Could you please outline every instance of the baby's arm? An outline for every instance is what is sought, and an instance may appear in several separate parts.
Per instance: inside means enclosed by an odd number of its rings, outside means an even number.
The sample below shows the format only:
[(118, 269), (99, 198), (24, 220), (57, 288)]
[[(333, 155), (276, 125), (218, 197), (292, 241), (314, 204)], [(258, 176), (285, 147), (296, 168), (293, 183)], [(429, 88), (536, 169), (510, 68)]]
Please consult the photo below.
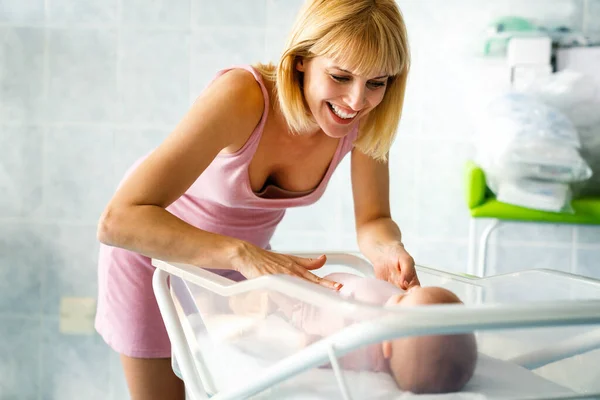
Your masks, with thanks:
[(373, 304), (384, 305), (388, 299), (392, 296), (404, 293), (403, 290), (388, 282), (376, 278), (366, 277), (361, 277), (356, 275), (345, 273), (335, 273), (327, 276), (327, 278), (343, 284), (344, 285), (340, 291), (342, 296), (366, 303)]
[[(275, 291), (268, 291), (239, 297), (229, 304), (235, 312), (243, 315), (266, 316), (274, 312), (279, 313), (296, 327), (310, 335), (327, 336), (340, 330), (348, 325), (348, 319), (343, 315), (336, 312), (332, 312), (323, 307), (314, 305), (297, 300)], [(387, 282), (373, 278), (367, 278), (347, 273), (334, 273), (326, 276), (326, 278), (340, 283), (344, 286), (339, 290), (339, 296), (367, 303), (383, 305), (390, 296), (397, 293), (402, 293), (402, 290)]]
[[(385, 281), (374, 278), (363, 277), (347, 273), (334, 273), (326, 276), (326, 278), (342, 284), (343, 286), (339, 291), (339, 295), (346, 298), (370, 304), (384, 305), (387, 300), (392, 296), (405, 292), (392, 284)], [(307, 304), (303, 304), (301, 311), (300, 318), (295, 319), (300, 321), (299, 327), (308, 333), (315, 335), (326, 336), (336, 332), (344, 328), (350, 324), (348, 316), (334, 312), (331, 312), (323, 307), (314, 306)]]

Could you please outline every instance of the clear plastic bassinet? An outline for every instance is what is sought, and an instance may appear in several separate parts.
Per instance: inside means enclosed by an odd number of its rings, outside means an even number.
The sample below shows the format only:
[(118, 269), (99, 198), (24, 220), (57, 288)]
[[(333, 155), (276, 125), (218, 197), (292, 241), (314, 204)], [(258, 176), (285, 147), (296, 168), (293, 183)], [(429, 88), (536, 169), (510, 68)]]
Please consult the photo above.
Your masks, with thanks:
[[(548, 270), (534, 270), (485, 278), (473, 278), (422, 267), (417, 268), (422, 286), (442, 286), (456, 293), (465, 304), (418, 307), (382, 307), (343, 298), (327, 289), (290, 276), (266, 276), (238, 283), (196, 267), (153, 260), (155, 267), (154, 288), (173, 348), (174, 371), (185, 381), (189, 399), (393, 399), (397, 398), (450, 399), (535, 399), (600, 398), (600, 281)], [(373, 369), (373, 356), (382, 342), (406, 337), (474, 333), (477, 341), (478, 355), (474, 375), (459, 393), (415, 394), (401, 390), (389, 371)], [(316, 273), (323, 276), (331, 272), (347, 272), (367, 276), (373, 273), (371, 266), (362, 258), (347, 254), (328, 254), (328, 264)], [(308, 326), (315, 321), (327, 330), (316, 331)]]

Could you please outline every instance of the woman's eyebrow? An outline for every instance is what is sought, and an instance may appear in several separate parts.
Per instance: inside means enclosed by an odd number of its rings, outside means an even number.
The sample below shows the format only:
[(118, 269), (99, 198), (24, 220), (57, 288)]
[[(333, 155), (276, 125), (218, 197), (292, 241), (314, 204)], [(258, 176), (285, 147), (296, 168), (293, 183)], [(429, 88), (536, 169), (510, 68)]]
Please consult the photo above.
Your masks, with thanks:
[[(347, 73), (351, 75), (355, 75), (352, 72), (339, 67), (334, 66), (331, 68)], [(380, 79), (387, 78), (390, 76), (388, 75), (384, 75), (379, 77), (371, 78), (372, 79)]]

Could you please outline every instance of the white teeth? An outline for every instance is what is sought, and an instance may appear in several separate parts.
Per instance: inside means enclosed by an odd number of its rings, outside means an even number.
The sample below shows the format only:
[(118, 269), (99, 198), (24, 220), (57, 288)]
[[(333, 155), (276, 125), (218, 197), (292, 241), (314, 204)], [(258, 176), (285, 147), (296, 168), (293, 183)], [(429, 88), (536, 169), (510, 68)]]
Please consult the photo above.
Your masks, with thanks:
[(337, 106), (331, 103), (328, 103), (331, 107), (335, 114), (341, 118), (346, 119), (350, 119), (355, 117), (358, 113), (359, 112), (357, 112), (350, 114), (347, 113), (338, 108)]

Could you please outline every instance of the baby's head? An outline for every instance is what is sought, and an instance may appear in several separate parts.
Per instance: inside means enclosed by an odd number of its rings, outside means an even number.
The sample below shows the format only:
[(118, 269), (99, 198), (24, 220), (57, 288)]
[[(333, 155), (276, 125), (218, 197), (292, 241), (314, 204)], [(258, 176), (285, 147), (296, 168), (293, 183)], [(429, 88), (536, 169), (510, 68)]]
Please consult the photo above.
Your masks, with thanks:
[[(473, 374), (477, 358), (477, 347), (475, 338), (473, 334), (459, 334), (453, 335), (419, 336), (398, 339), (383, 344), (384, 356), (389, 359), (390, 370), (400, 388), (415, 393), (443, 393), (459, 391), (469, 380)], [(386, 304), (393, 305), (409, 306), (462, 303), (454, 293), (439, 287), (416, 287), (403, 294), (392, 296)]]

